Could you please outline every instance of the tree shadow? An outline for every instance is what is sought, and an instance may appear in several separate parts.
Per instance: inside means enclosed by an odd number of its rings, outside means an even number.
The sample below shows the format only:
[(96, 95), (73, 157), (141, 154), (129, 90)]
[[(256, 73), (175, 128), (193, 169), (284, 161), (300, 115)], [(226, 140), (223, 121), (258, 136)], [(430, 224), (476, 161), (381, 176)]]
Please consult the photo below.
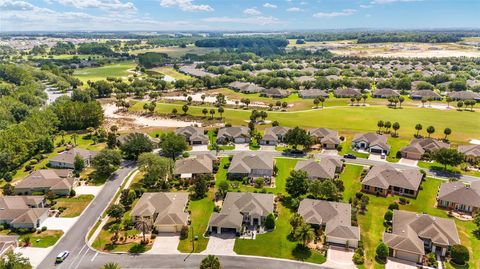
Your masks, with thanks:
[(295, 248), (292, 250), (292, 254), (295, 258), (295, 259), (303, 261), (309, 259), (312, 255), (312, 254), (311, 250), (307, 247), (306, 247), (301, 244), (297, 244)]

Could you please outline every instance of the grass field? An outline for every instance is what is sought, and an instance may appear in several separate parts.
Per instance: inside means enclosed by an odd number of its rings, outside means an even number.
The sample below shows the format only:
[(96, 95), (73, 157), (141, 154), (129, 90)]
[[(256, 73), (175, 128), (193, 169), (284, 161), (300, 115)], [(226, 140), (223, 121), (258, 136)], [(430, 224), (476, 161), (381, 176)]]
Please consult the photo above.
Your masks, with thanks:
[(156, 67), (158, 68), (148, 69), (151, 71), (157, 72), (174, 78), (178, 80), (180, 79), (185, 80), (191, 79), (191, 77), (183, 74), (179, 72), (173, 68), (169, 67)]
[[(192, 239), (194, 236), (198, 236), (198, 240), (195, 243), (195, 248), (193, 251), (195, 254), (201, 252), (206, 249), (208, 243), (208, 239), (203, 236), (207, 229), (210, 216), (213, 211), (214, 205), (213, 201), (214, 195), (213, 190), (210, 190), (207, 197), (199, 200), (194, 200), (190, 201), (189, 205), (189, 209), (191, 212), (190, 219), (191, 217), (191, 223), (188, 238), (180, 241), (178, 248), (179, 251), (185, 253), (192, 253)], [(192, 227), (193, 229), (193, 235), (192, 232)]]
[(62, 207), (66, 207), (66, 209), (62, 212), (60, 216), (68, 218), (72, 217), (76, 217), (80, 215), (83, 211), (89, 204), (94, 197), (93, 195), (81, 195), (77, 197), (67, 198), (62, 198), (56, 199), (56, 202), (55, 207), (58, 208)]
[(363, 166), (357, 165), (353, 165), (349, 164), (344, 167), (344, 171), (340, 174), (339, 180), (343, 181), (344, 183), (343, 201), (348, 203), (350, 199), (354, 198), (356, 192), (361, 188), (361, 184), (359, 179), (363, 169)]
[(191, 54), (204, 55), (212, 51), (218, 50), (214, 48), (203, 48), (197, 47), (194, 45), (189, 45), (185, 48), (177, 47), (159, 47), (151, 49), (145, 49), (135, 50), (130, 52), (131, 54), (136, 55), (148, 52), (156, 52), (165, 53), (170, 57), (175, 58), (179, 58), (185, 56), (186, 53)]
[[(19, 236), (19, 241), (21, 245), (27, 237), (30, 238), (30, 247), (46, 248), (54, 245), (60, 238), (63, 234), (63, 231), (59, 230), (47, 230), (39, 233), (38, 232), (23, 234)], [(0, 235), (18, 235), (8, 230), (1, 230)]]
[(136, 63), (132, 62), (121, 62), (119, 63), (111, 64), (99, 67), (88, 68), (84, 68), (75, 70), (74, 75), (76, 77), (85, 83), (89, 80), (92, 81), (96, 81), (105, 79), (108, 77), (125, 77), (129, 75), (128, 70), (136, 67)]
[[(414, 126), (419, 123), (426, 127), (430, 125), (434, 126), (437, 132), (432, 135), (434, 137), (443, 137), (443, 129), (447, 127), (452, 128), (452, 135), (449, 137), (453, 142), (466, 144), (470, 139), (479, 138), (480, 132), (480, 114), (477, 112), (471, 112), (451, 110), (443, 110), (419, 108), (407, 108), (399, 110), (392, 109), (382, 106), (370, 106), (368, 107), (335, 107), (316, 110), (312, 110), (293, 112), (286, 112), (272, 111), (268, 112), (268, 120), (277, 120), (282, 126), (296, 126), (300, 125), (304, 128), (325, 127), (352, 134), (356, 132), (373, 131), (377, 130), (376, 122), (380, 120), (395, 122), (399, 122), (400, 125), (399, 134), (400, 139), (405, 139), (410, 140), (416, 132)], [(226, 122), (236, 125), (246, 125), (245, 120), (249, 118), (251, 111), (236, 109), (226, 108), (223, 116)], [(157, 103), (156, 113), (161, 114), (169, 114), (174, 107), (180, 112), (182, 104), (171, 104)], [(190, 106), (188, 113), (195, 116), (202, 116), (202, 110), (205, 106)], [(143, 102), (137, 102), (131, 108), (132, 111), (139, 111), (143, 110)], [(426, 134), (424, 130), (421, 134)]]

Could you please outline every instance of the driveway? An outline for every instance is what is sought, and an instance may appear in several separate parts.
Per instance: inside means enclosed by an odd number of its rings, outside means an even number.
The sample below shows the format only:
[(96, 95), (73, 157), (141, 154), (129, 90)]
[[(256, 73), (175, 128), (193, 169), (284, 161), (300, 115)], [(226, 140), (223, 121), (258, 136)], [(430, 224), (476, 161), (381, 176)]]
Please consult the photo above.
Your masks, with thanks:
[(384, 159), (382, 159), (380, 154), (370, 154), (368, 158), (368, 160), (372, 160), (377, 161), (387, 162), (386, 158)]
[(46, 226), (48, 230), (61, 230), (65, 233), (74, 225), (79, 218), (79, 217), (70, 218), (54, 217), (49, 217), (40, 225), (43, 226), (41, 227)]
[(356, 268), (356, 265), (353, 263), (352, 258), (354, 254), (354, 251), (350, 249), (346, 249), (341, 247), (336, 247), (332, 246), (328, 249), (327, 256), (327, 261), (323, 264), (327, 267), (351, 269), (349, 268)]
[(336, 150), (326, 149), (322, 149), (322, 150), (321, 154), (330, 155), (338, 156), (338, 151)]
[(52, 251), (53, 247), (54, 246), (46, 248), (25, 247), (20, 247), (16, 248), (14, 252), (16, 253), (20, 253), (25, 257), (29, 258), (29, 260), (33, 268), (34, 268), (38, 267), (45, 257)]
[(180, 238), (179, 234), (169, 233), (161, 233), (159, 234), (158, 234), (152, 246), (152, 249), (146, 252), (148, 254), (177, 254), (181, 253), (177, 250), (180, 240)]
[(389, 257), (387, 263), (385, 266), (386, 269), (416, 269), (418, 268), (415, 263), (410, 262), (397, 259), (393, 258)]
[(87, 195), (91, 194), (92, 195), (97, 196), (100, 191), (102, 190), (103, 186), (92, 186), (84, 185), (82, 186), (78, 186), (75, 190), (77, 196), (82, 195)]
[(275, 147), (277, 146), (271, 145), (261, 145), (260, 151), (275, 151)]
[(414, 166), (416, 167), (418, 163), (418, 160), (407, 159), (405, 158), (401, 158), (398, 163), (410, 166)]
[(208, 151), (208, 145), (192, 145), (192, 150), (191, 150), (192, 152), (199, 151)]
[(247, 151), (251, 150), (249, 148), (249, 144), (247, 143), (243, 143), (241, 144), (235, 144), (235, 150), (238, 151)]
[(202, 254), (225, 255), (236, 255), (236, 254), (233, 250), (235, 242), (236, 237), (235, 234), (222, 234), (218, 235), (212, 235), (210, 236), (208, 244), (206, 250), (202, 252)]

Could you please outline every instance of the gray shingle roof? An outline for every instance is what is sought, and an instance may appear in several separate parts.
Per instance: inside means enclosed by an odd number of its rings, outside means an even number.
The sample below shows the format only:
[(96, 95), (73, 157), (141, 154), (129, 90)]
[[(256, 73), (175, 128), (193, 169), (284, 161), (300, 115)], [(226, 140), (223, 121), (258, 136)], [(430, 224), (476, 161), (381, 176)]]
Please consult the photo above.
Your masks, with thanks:
[(370, 147), (374, 146), (378, 146), (386, 150), (390, 150), (390, 146), (387, 142), (387, 138), (385, 135), (381, 135), (374, 132), (370, 132), (368, 133), (364, 133), (356, 134), (353, 139), (352, 142), (357, 142), (364, 141), (368, 143)]
[(467, 185), (461, 182), (454, 182), (442, 183), (437, 196), (437, 200), (441, 200), (475, 207), (480, 209), (480, 182), (475, 181), (470, 184), (471, 185)]
[(209, 174), (213, 172), (213, 167), (212, 160), (209, 156), (205, 155), (198, 155), (193, 157), (177, 160), (175, 164), (174, 174)]
[(168, 193), (158, 192), (156, 193), (144, 193), (133, 209), (131, 214), (132, 218), (144, 216), (153, 217), (157, 213), (157, 218), (153, 220), (156, 225), (187, 225), (188, 217), (188, 213), (184, 212), (188, 201), (188, 193), (174, 192)]
[(249, 174), (254, 169), (273, 170), (274, 162), (273, 157), (271, 154), (264, 152), (254, 152), (256, 153), (248, 152), (242, 152), (235, 155), (234, 156), (228, 169), (228, 173), (241, 174)]
[(97, 152), (84, 149), (76, 147), (58, 154), (51, 159), (51, 161), (53, 161), (70, 164), (74, 165), (75, 156), (78, 155), (85, 160), (88, 159), (93, 159), (97, 154)]
[(438, 149), (445, 148), (449, 148), (449, 144), (446, 143), (440, 140), (435, 139), (431, 138), (414, 138), (410, 143), (410, 144), (400, 149), (401, 152), (409, 152), (423, 154), (426, 152), (430, 152)]
[(412, 168), (400, 170), (395, 169), (394, 167), (388, 164), (382, 164), (373, 166), (363, 180), (362, 184), (374, 187), (378, 187), (383, 189), (387, 189), (391, 186), (404, 188), (412, 190), (418, 190), (423, 176), (423, 175), (418, 168)]
[(458, 151), (466, 155), (467, 156), (480, 157), (480, 145), (461, 145), (458, 147)]

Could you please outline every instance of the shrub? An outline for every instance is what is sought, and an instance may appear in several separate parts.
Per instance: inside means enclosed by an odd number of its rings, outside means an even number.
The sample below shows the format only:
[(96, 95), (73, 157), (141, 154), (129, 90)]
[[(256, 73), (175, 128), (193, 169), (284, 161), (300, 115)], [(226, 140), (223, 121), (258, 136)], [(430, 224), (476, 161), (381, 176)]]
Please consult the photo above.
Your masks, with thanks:
[(12, 178), (12, 174), (9, 172), (8, 172), (4, 174), (3, 179), (7, 182), (11, 182), (13, 177)]
[(183, 158), (187, 158), (191, 155), (187, 152), (183, 152), (182, 155)]
[(400, 203), (404, 205), (409, 203), (409, 200), (408, 199), (404, 197), (400, 197), (399, 200)]
[(269, 230), (273, 230), (275, 227), (275, 217), (271, 212), (267, 217), (265, 221), (265, 228)]
[(389, 209), (389, 211), (388, 209), (384, 215), (384, 220), (388, 223), (390, 223), (392, 221), (393, 217), (393, 211)]
[(359, 253), (355, 253), (353, 256), (352, 260), (356, 265), (360, 265), (364, 263), (364, 256), (360, 255)]
[(397, 210), (399, 209), (399, 205), (395, 202), (394, 202), (390, 204), (388, 208), (390, 210)]
[(264, 178), (258, 178), (256, 179), (255, 180), (255, 188), (261, 188), (263, 187), (265, 183)]
[(129, 250), (130, 253), (141, 253), (145, 252), (146, 248), (144, 244), (136, 244), (132, 246)]
[(153, 240), (156, 238), (157, 234), (153, 233), (150, 235), (150, 239)]
[(46, 231), (47, 229), (47, 227), (46, 226), (42, 226), (41, 231)]
[(438, 263), (434, 253), (428, 253), (427, 257), (428, 261), (428, 265), (432, 267), (436, 268), (438, 267)]
[(71, 189), (70, 193), (70, 197), (72, 197), (76, 196), (76, 193), (74, 189)]
[(188, 238), (189, 229), (188, 226), (184, 225), (183, 227), (182, 225), (182, 228), (180, 232), (180, 239), (182, 240)]
[(382, 243), (379, 243), (376, 249), (376, 257), (379, 261), (380, 262), (386, 262), (386, 258), (387, 258), (389, 253), (389, 249), (387, 245), (385, 243), (381, 242)]
[(465, 246), (461, 245), (454, 245), (451, 249), (451, 258), (454, 263), (459, 265), (463, 265), (467, 262), (469, 261), (469, 254), (468, 250)]

